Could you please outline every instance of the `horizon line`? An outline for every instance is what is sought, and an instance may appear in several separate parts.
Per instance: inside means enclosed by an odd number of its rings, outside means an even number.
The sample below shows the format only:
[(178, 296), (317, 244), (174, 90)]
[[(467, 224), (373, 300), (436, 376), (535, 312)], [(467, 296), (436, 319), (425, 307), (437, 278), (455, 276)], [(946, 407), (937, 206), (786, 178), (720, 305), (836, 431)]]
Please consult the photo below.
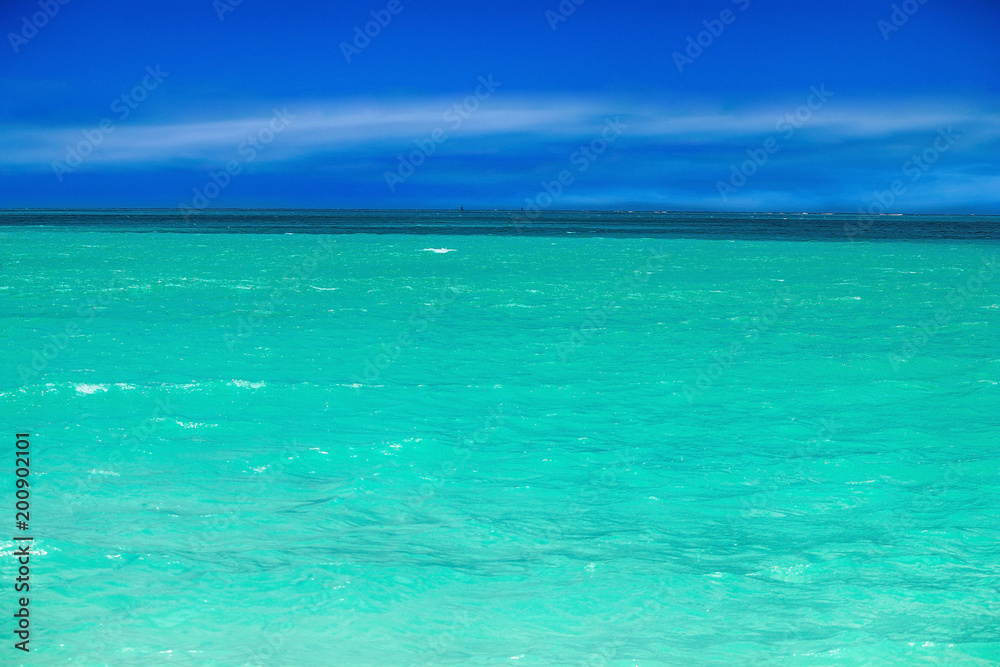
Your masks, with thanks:
[[(543, 211), (533, 211), (539, 215), (550, 213), (664, 213), (743, 215), (763, 214), (814, 215), (844, 215), (870, 217), (953, 216), (998, 217), (1000, 213), (915, 213), (911, 212), (899, 213), (879, 213), (832, 211), (727, 211), (696, 209), (657, 210), (632, 208), (634, 209), (547, 209)], [(517, 209), (495, 208), (456, 209), (452, 208), (327, 208), (300, 207), (215, 207), (207, 209), (200, 209), (194, 214), (188, 213), (187, 216), (192, 218), (215, 211), (300, 211), (333, 212), (349, 211), (358, 212), (382, 212), (386, 211), (409, 212), (418, 211), (463, 212), (508, 212), (515, 213), (526, 212), (523, 208)], [(0, 207), (0, 213), (28, 211), (174, 211), (179, 215), (185, 215), (178, 207)]]

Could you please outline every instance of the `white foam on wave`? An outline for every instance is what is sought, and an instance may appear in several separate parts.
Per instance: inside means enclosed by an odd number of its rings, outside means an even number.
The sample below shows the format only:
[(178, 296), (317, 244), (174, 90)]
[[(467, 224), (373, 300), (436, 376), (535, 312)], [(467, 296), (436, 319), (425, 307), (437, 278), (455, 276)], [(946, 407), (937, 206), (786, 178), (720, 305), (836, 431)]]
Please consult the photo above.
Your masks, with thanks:
[(455, 249), (441, 248), (426, 248), (422, 251), (429, 251), (440, 254), (457, 251)]
[(74, 387), (78, 393), (87, 395), (96, 393), (97, 391), (108, 392), (108, 385), (102, 384), (84, 384), (82, 383), (74, 385)]
[(332, 287), (320, 287), (312, 285), (309, 286), (312, 288), (321, 291), (334, 291), (338, 289), (340, 288)]
[[(5, 558), (8, 556), (24, 555), (20, 550), (22, 547), (23, 543), (18, 543), (17, 545), (11, 544), (4, 544), (5, 549), (0, 551), (0, 558)], [(42, 555), (47, 555), (49, 552), (37, 547), (29, 547), (28, 554), (29, 556)], [(18, 550), (14, 550), (14, 546), (18, 546)], [(11, 549), (8, 552), (7, 548)]]
[(233, 380), (230, 384), (242, 388), (248, 388), (257, 389), (261, 388), (265, 386), (265, 382), (253, 382), (242, 380)]

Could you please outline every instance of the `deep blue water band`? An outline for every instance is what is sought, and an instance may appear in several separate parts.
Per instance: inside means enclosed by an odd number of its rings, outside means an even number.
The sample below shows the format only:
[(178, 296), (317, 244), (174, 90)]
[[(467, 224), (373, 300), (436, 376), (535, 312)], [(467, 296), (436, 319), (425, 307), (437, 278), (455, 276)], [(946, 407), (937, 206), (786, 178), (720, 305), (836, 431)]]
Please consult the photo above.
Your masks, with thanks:
[(948, 215), (891, 215), (766, 213), (569, 211), (339, 210), (264, 210), (214, 209), (187, 216), (174, 209), (56, 210), (0, 210), (0, 226), (86, 229), (112, 231), (199, 233), (418, 234), (629, 237), (738, 239), (743, 240), (815, 240), (838, 241), (919, 240), (1000, 240), (1000, 216)]

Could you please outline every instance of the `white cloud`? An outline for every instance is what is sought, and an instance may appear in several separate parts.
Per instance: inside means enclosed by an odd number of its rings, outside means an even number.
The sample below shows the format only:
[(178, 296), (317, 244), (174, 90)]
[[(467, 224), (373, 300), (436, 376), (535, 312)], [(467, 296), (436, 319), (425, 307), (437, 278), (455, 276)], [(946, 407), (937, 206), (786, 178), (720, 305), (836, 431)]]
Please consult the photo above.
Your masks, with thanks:
[[(413, 141), (427, 138), (436, 128), (448, 132), (448, 151), (458, 154), (475, 152), (486, 138), (517, 156), (537, 153), (544, 156), (544, 146), (563, 141), (587, 141), (599, 135), (605, 118), (619, 116), (628, 124), (627, 135), (662, 150), (673, 143), (728, 147), (734, 144), (756, 147), (758, 138), (773, 136), (783, 141), (776, 123), (788, 113), (795, 113), (800, 102), (733, 112), (662, 102), (539, 97), (504, 97), (500, 90), (463, 119), (452, 110), (464, 100), (460, 97), (364, 105), (340, 101), (287, 104), (294, 119), (255, 159), (256, 165), (286, 162), (332, 153), (364, 154), (392, 162), (397, 152), (415, 149)], [(83, 169), (177, 166), (210, 169), (241, 158), (237, 151), (242, 142), (266, 128), (272, 115), (266, 112), (259, 115), (195, 121), (138, 124), (129, 119), (114, 122), (114, 128), (85, 159)], [(834, 96), (796, 130), (795, 141), (817, 144), (839, 143), (849, 139), (870, 142), (874, 150), (894, 136), (919, 132), (933, 133), (950, 124), (965, 129), (965, 146), (994, 141), (1000, 134), (1000, 114), (974, 111), (967, 105), (920, 104), (909, 100), (895, 106), (848, 104)], [(64, 159), (68, 147), (85, 140), (84, 131), (94, 132), (101, 118), (81, 128), (0, 124), (0, 166), (25, 171), (50, 170), (53, 161)]]

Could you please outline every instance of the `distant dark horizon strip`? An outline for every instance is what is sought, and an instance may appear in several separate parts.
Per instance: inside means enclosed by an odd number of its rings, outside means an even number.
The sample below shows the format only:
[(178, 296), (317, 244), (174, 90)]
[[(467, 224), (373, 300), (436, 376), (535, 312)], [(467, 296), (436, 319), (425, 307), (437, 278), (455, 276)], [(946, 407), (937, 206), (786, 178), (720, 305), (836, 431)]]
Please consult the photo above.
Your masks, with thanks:
[(1000, 241), (1000, 216), (927, 214), (864, 215), (841, 213), (605, 211), (563, 211), (527, 212), (515, 210), (355, 209), (216, 209), (188, 217), (173, 209), (0, 209), (0, 229), (58, 229), (113, 232), (275, 234), (297, 233), (314, 234), (511, 235), (542, 237), (683, 238), (754, 240), (890, 241), (895, 240), (936, 241)]

